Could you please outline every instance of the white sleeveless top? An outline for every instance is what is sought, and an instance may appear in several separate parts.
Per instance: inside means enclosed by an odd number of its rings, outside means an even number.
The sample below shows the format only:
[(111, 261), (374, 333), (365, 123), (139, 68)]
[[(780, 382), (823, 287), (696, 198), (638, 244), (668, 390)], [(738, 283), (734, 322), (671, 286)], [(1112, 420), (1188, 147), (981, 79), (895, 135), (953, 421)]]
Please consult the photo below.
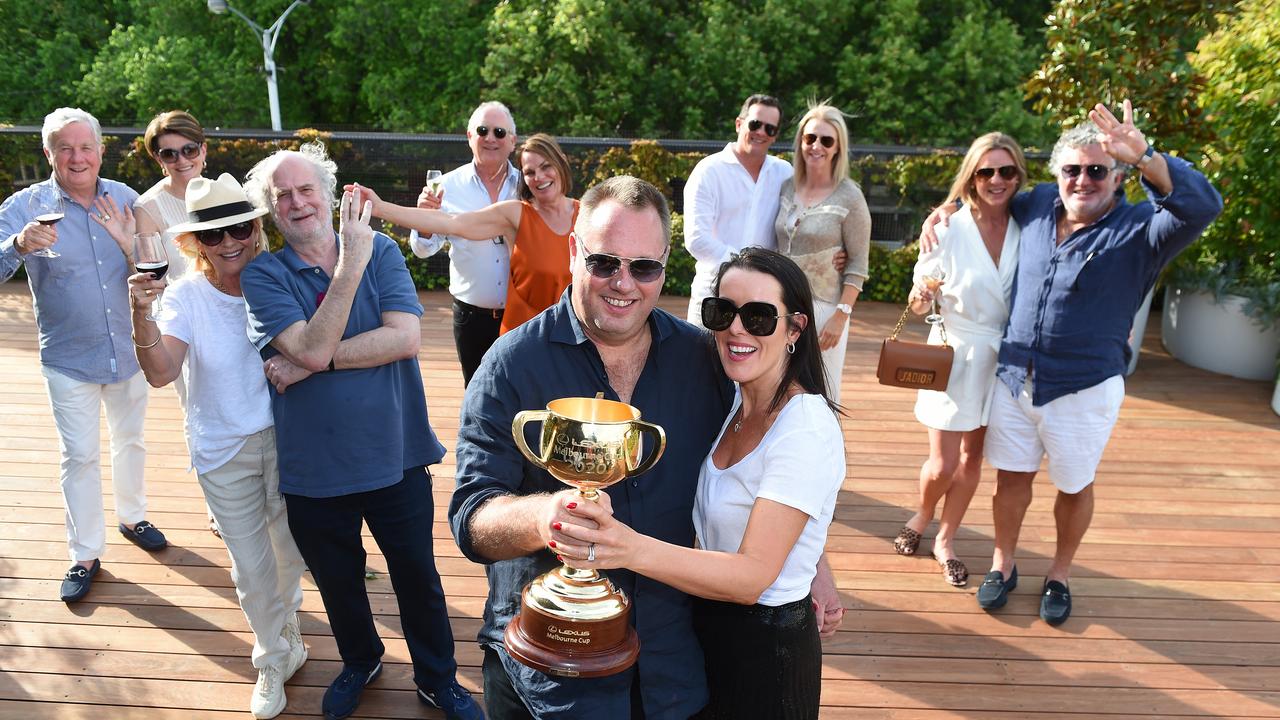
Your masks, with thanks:
[(140, 196), (134, 206), (135, 212), (145, 212), (162, 231), (170, 263), (168, 275), (173, 281), (185, 275), (191, 264), (190, 260), (180, 252), (174, 239), (176, 234), (168, 232), (167, 228), (190, 221), (184, 200), (176, 197), (165, 189), (166, 179), (157, 183)]

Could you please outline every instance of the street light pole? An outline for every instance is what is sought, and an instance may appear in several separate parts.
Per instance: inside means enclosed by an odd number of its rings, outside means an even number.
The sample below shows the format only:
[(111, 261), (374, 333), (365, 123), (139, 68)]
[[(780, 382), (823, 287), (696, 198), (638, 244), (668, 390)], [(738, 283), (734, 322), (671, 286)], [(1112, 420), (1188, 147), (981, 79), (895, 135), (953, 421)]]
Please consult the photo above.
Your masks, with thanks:
[(277, 69), (273, 58), (274, 50), (280, 31), (285, 20), (297, 6), (310, 4), (310, 0), (295, 0), (276, 20), (269, 28), (263, 28), (225, 0), (207, 0), (208, 10), (215, 14), (224, 14), (229, 11), (245, 21), (260, 39), (263, 53), (272, 129), (276, 131), (282, 130), (278, 96), (276, 73)]

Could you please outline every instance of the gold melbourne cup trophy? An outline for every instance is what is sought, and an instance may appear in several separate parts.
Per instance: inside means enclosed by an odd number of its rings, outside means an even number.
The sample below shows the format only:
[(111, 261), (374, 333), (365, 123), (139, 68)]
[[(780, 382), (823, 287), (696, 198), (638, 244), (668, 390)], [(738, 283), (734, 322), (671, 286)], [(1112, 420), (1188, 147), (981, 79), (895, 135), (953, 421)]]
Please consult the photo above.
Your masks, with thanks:
[[(548, 674), (567, 677), (597, 677), (617, 673), (634, 664), (639, 652), (639, 640), (629, 621), (630, 600), (604, 576), (593, 570), (578, 570), (564, 565), (540, 576), (523, 588), (520, 613), (506, 626), (505, 645), (510, 655), (524, 664)], [(640, 411), (625, 403), (608, 400), (599, 395), (595, 398), (565, 398), (550, 402), (545, 410), (524, 410), (513, 418), (512, 431), (517, 446), (529, 461), (544, 469), (560, 481), (577, 489), (583, 501), (596, 501), (599, 490), (649, 470), (656, 463), (666, 446), (663, 428), (640, 420)], [(524, 429), (527, 422), (543, 423), (537, 454), (526, 445)], [(646, 433), (653, 437), (653, 452), (642, 461), (642, 438)]]

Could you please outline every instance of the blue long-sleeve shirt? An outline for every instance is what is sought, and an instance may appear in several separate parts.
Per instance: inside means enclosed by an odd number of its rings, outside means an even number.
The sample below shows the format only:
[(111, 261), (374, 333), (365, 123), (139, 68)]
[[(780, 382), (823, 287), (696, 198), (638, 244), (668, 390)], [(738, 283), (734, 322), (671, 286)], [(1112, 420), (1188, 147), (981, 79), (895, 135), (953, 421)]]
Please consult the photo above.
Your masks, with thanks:
[(1011, 216), (1022, 226), (1018, 268), (1013, 290), (1011, 313), (998, 357), (997, 376), (1016, 396), (1030, 373), (1033, 380), (1032, 401), (1037, 406), (1093, 386), (1125, 370), (1131, 353), (1128, 342), (1133, 317), (1146, 293), (1152, 288), (1162, 267), (1197, 238), (1222, 209), (1221, 195), (1187, 161), (1165, 155), (1174, 189), (1162, 197), (1143, 179), (1150, 201), (1131, 205), (1121, 194), (1104, 217), (1057, 243), (1057, 221), (1063, 208), (1057, 185), (1048, 182), (1014, 198)]
[[(131, 263), (105, 229), (89, 217), (92, 210), (79, 204), (50, 178), (16, 193), (0, 204), (0, 282), (7, 281), (25, 263), (38, 328), (41, 363), (63, 375), (85, 383), (108, 384), (127, 380), (140, 370), (132, 345), (127, 280), (132, 271)], [(17, 234), (38, 215), (29, 206), (30, 195), (37, 186), (54, 186), (63, 196), (64, 217), (57, 225), (58, 240), (52, 248), (61, 255), (53, 258), (19, 254), (14, 246)], [(96, 196), (110, 195), (118, 205), (133, 205), (138, 195), (130, 187), (111, 180), (99, 179)]]

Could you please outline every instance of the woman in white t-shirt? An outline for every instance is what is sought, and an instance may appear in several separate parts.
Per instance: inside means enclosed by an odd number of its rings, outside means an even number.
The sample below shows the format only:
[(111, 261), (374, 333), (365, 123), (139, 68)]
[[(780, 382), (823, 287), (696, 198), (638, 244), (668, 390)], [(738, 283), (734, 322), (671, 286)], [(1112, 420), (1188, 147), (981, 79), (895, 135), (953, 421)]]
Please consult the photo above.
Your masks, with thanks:
[(842, 431), (825, 383), (809, 284), (795, 262), (777, 252), (751, 247), (722, 266), (712, 296), (702, 302), (702, 323), (713, 332), (725, 373), (739, 385), (735, 405), (700, 472), (693, 512), (700, 550), (671, 544), (640, 534), (611, 517), (606, 493), (600, 503), (579, 503), (573, 512), (598, 523), (599, 529), (562, 525), (556, 551), (573, 567), (600, 569), (625, 567), (695, 596), (694, 623), (706, 658), (710, 703), (699, 718), (817, 718), (819, 709), (821, 648), (810, 587), (818, 568), (845, 471)]
[[(299, 581), (305, 567), (288, 527), (285, 504), (279, 490), (271, 399), (262, 361), (247, 335), (247, 311), (240, 288), (240, 272), (266, 245), (260, 218), (268, 211), (251, 206), (240, 184), (225, 173), (215, 181), (195, 177), (187, 188), (185, 201), (190, 221), (173, 227), (178, 246), (192, 262), (192, 271), (170, 285), (146, 272), (129, 277), (133, 332), (137, 358), (150, 385), (160, 388), (181, 376), (187, 384), (184, 405), (189, 453), (209, 508), (217, 520), (230, 556), (237, 595), (254, 636), (252, 661), (259, 674), (249, 709), (256, 718), (274, 718), (287, 705), (283, 685), (308, 658), (295, 616), (303, 597)], [(102, 223), (118, 240), (132, 233), (136, 218), (127, 209), (107, 208), (111, 221)], [(163, 291), (164, 307), (157, 320), (149, 319), (152, 304)]]

